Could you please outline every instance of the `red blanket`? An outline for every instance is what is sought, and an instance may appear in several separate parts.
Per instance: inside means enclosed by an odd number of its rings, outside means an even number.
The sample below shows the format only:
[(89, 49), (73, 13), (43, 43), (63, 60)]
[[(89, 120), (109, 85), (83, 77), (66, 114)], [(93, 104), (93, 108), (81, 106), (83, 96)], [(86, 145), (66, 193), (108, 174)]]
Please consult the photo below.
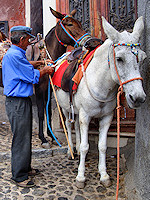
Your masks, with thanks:
[[(54, 74), (52, 78), (53, 84), (58, 87), (61, 88), (61, 82), (63, 74), (68, 66), (69, 64), (67, 60), (65, 60), (60, 66), (59, 68)], [(77, 73), (76, 71), (75, 78), (76, 76), (75, 80), (74, 80), (74, 76), (72, 80), (74, 81), (75, 81), (75, 82), (72, 89), (75, 90), (77, 90), (77, 88), (79, 84), (83, 74), (82, 75), (81, 66), (80, 64)], [(89, 59), (91, 60), (94, 54), (94, 51), (96, 50), (94, 50), (90, 52), (85, 58), (83, 62), (83, 65), (87, 67), (88, 65), (87, 63), (91, 62), (89, 60)], [(79, 77), (79, 80), (77, 80), (77, 77)], [(79, 74), (80, 72), (80, 76)]]
[(53, 84), (60, 88), (61, 88), (61, 83), (62, 77), (65, 71), (69, 64), (67, 60), (63, 61), (63, 62), (58, 69), (54, 74), (52, 78)]

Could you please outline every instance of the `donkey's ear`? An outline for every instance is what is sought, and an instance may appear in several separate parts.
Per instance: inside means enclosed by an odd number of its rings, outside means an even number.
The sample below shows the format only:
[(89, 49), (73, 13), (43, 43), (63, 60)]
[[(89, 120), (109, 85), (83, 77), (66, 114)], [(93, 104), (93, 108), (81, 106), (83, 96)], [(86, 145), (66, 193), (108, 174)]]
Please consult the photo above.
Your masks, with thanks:
[(144, 29), (144, 27), (143, 16), (142, 16), (138, 18), (135, 23), (134, 26), (132, 34), (131, 34), (135, 40), (135, 42), (138, 42), (141, 35)]
[(104, 31), (108, 38), (112, 40), (113, 42), (117, 42), (118, 41), (119, 33), (114, 27), (111, 27), (113, 26), (109, 24), (106, 19), (102, 16), (102, 23)]
[(52, 14), (57, 18), (62, 20), (66, 15), (65, 14), (61, 14), (61, 13), (54, 10), (50, 7), (49, 7)]

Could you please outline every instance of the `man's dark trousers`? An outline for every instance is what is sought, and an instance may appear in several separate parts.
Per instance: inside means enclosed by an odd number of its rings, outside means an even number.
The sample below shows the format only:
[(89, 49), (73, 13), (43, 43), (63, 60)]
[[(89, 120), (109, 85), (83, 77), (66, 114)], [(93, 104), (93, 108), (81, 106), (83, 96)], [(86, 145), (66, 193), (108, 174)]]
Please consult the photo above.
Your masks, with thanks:
[(30, 97), (6, 97), (5, 108), (6, 106), (6, 112), (10, 122), (13, 135), (11, 151), (12, 155), (11, 159), (12, 175), (12, 179), (16, 181), (17, 182), (21, 182), (27, 179), (28, 179), (28, 173), (31, 169), (31, 151), (32, 146), (31, 142), (32, 136), (32, 103)]

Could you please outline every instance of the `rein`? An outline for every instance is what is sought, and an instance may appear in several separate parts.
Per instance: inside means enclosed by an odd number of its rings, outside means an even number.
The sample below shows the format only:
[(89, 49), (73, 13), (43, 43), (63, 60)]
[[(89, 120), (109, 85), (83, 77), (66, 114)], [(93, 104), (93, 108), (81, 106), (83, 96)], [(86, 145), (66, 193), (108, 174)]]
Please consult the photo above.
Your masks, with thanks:
[(136, 78), (130, 79), (124, 82), (122, 82), (118, 73), (118, 72), (115, 60), (115, 47), (120, 46), (127, 46), (131, 47), (131, 52), (136, 56), (137, 60), (138, 63), (138, 52), (136, 49), (135, 51), (136, 47), (136, 46), (140, 46), (140, 44), (139, 43), (135, 44), (119, 43), (120, 44), (115, 44), (111, 45), (113, 46), (113, 51), (114, 63), (115, 69), (119, 82), (120, 85), (118, 90), (117, 97), (117, 109), (116, 107), (117, 111), (117, 181), (116, 196), (116, 200), (118, 200), (119, 184), (119, 169), (120, 161), (119, 163), (120, 155), (120, 143), (119, 145), (120, 141), (120, 107), (121, 109), (120, 102), (120, 97), (123, 92), (123, 85), (132, 81), (137, 80), (143, 80), (143, 78), (142, 77), (138, 77)]
[[(59, 21), (59, 23), (62, 28), (65, 32), (75, 43), (74, 47), (79, 47), (80, 45), (83, 41), (84, 40), (87, 38), (92, 37), (87, 33), (86, 33), (77, 40), (70, 34), (62, 23), (62, 21), (66, 18), (71, 16), (66, 15), (63, 19)], [(56, 27), (55, 29), (55, 35), (59, 43), (63, 46), (67, 47), (67, 44), (65, 44), (60, 40), (56, 31)]]

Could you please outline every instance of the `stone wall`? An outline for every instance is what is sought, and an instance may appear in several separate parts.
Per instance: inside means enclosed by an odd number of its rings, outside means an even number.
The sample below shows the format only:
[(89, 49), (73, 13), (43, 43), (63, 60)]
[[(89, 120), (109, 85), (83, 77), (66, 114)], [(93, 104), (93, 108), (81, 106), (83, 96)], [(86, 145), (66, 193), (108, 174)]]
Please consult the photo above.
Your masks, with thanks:
[(150, 9), (150, 0), (138, 0), (138, 16), (143, 16), (144, 18), (145, 28), (141, 42), (142, 43), (141, 48), (146, 52), (147, 56), (147, 58), (142, 66), (141, 70), (142, 72), (142, 76), (144, 79), (144, 83), (143, 81), (145, 91), (147, 95), (146, 101), (142, 106), (141, 108), (137, 110), (136, 117), (136, 129), (135, 148), (134, 179), (136, 188), (139, 195), (142, 200), (146, 200), (150, 199), (150, 61)]
[(1, 1), (0, 17), (0, 21), (8, 21), (9, 30), (12, 26), (22, 25), (25, 25), (26, 24), (25, 15), (25, 1), (23, 0), (9, 0), (5, 1)]

